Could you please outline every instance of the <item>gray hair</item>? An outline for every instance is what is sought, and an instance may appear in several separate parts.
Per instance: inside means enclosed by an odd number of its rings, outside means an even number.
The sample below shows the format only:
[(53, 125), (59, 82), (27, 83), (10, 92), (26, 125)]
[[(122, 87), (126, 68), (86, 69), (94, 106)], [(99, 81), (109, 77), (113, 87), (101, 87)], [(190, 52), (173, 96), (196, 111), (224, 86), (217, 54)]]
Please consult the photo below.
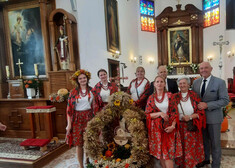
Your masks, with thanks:
[(179, 77), (177, 81), (177, 85), (179, 85), (179, 82), (184, 79), (186, 79), (187, 82), (190, 86), (191, 82), (189, 78), (190, 77), (184, 76), (180, 76), (182, 77)]

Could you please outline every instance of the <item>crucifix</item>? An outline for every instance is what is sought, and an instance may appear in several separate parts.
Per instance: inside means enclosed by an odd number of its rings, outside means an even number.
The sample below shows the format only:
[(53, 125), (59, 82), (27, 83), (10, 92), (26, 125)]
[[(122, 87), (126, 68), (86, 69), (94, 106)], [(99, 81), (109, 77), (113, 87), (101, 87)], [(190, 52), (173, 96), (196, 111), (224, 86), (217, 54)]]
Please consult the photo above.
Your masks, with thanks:
[(217, 44), (220, 48), (220, 52), (219, 63), (220, 74), (220, 78), (222, 75), (222, 69), (223, 65), (222, 54), (222, 46), (225, 45), (229, 45), (229, 41), (221, 41), (223, 40), (223, 36), (221, 34), (219, 37), (219, 42), (213, 42), (213, 46), (217, 46)]
[(114, 80), (115, 84), (116, 82), (119, 88), (119, 90), (121, 90), (120, 83), (121, 79), (125, 80), (129, 78), (127, 77), (120, 77), (119, 68), (118, 66), (117, 71), (117, 76), (115, 77), (110, 77), (109, 79), (110, 81)]
[(18, 65), (19, 70), (20, 80), (22, 78), (22, 74), (21, 65), (24, 63), (19, 61), (21, 60), (19, 59), (18, 58), (18, 62), (15, 64)]

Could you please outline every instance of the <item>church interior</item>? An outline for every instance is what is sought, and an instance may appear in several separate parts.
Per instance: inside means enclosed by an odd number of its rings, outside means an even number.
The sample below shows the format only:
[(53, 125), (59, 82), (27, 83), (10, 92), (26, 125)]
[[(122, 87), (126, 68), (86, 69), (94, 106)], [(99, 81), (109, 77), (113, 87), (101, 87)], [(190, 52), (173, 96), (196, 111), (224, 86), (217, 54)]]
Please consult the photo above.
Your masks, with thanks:
[[(125, 91), (131, 82), (136, 76), (136, 68), (140, 66), (145, 68), (145, 77), (151, 82), (156, 78), (158, 65), (167, 65), (168, 78), (175, 80), (185, 74), (192, 81), (200, 76), (198, 65), (204, 61), (209, 62), (213, 69), (211, 74), (224, 80), (230, 96), (232, 107), (228, 114), (227, 127), (221, 134), (222, 159), (220, 167), (234, 168), (235, 162), (235, 66), (235, 0), (229, 0), (101, 0), (0, 0), (0, 122), (8, 127), (4, 131), (0, 131), (0, 167), (19, 167), (36, 168), (40, 167), (71, 168), (79, 167), (76, 157), (75, 148), (70, 148), (65, 144), (66, 128), (67, 123), (66, 116), (66, 110), (67, 102), (65, 97), (60, 97), (59, 92), (65, 95), (74, 87), (69, 80), (77, 69), (83, 69), (91, 72), (90, 86), (94, 87), (100, 80), (97, 74), (98, 70), (105, 69), (108, 73), (109, 78), (122, 86), (121, 90)], [(47, 148), (38, 141), (36, 147), (28, 150), (21, 142), (30, 139), (49, 139)], [(183, 47), (174, 47), (180, 42)]]

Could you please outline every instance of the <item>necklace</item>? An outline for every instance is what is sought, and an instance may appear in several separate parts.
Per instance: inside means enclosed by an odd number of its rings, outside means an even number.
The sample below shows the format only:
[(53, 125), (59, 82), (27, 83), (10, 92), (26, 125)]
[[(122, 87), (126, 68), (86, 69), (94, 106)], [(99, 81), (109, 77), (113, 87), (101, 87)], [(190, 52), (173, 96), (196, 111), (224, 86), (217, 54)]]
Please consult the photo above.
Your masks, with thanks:
[(109, 88), (108, 89), (108, 85), (109, 84), (105, 85), (103, 83), (101, 87), (105, 90), (107, 91)]
[(87, 95), (88, 91), (87, 88), (84, 94), (82, 91), (82, 89), (80, 89), (80, 94), (83, 98), (84, 97)]
[(137, 78), (135, 84), (135, 88), (138, 88), (142, 83), (144, 79), (144, 77), (138, 85)]
[(165, 95), (164, 91), (162, 97), (159, 101), (157, 94), (157, 93), (156, 91), (155, 98), (158, 103), (162, 103), (164, 99)]
[(186, 102), (188, 100), (189, 96), (188, 91), (187, 94), (185, 97), (183, 97), (181, 92), (181, 100), (182, 102)]

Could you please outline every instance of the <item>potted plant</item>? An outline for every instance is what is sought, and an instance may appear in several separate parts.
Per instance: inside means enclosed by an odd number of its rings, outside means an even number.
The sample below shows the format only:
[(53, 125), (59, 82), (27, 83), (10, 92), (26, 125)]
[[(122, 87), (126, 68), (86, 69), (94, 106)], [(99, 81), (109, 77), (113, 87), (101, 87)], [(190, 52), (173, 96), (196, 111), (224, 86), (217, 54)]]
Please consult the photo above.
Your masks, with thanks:
[(35, 98), (36, 92), (39, 88), (41, 84), (41, 81), (37, 78), (32, 78), (34, 79), (30, 79), (24, 80), (24, 86), (26, 89), (26, 93), (28, 97), (28, 99), (32, 99), (34, 96)]
[(221, 132), (226, 132), (228, 129), (228, 121), (227, 116), (232, 107), (232, 103), (231, 101), (228, 105), (222, 108), (223, 114), (224, 119), (221, 125)]

